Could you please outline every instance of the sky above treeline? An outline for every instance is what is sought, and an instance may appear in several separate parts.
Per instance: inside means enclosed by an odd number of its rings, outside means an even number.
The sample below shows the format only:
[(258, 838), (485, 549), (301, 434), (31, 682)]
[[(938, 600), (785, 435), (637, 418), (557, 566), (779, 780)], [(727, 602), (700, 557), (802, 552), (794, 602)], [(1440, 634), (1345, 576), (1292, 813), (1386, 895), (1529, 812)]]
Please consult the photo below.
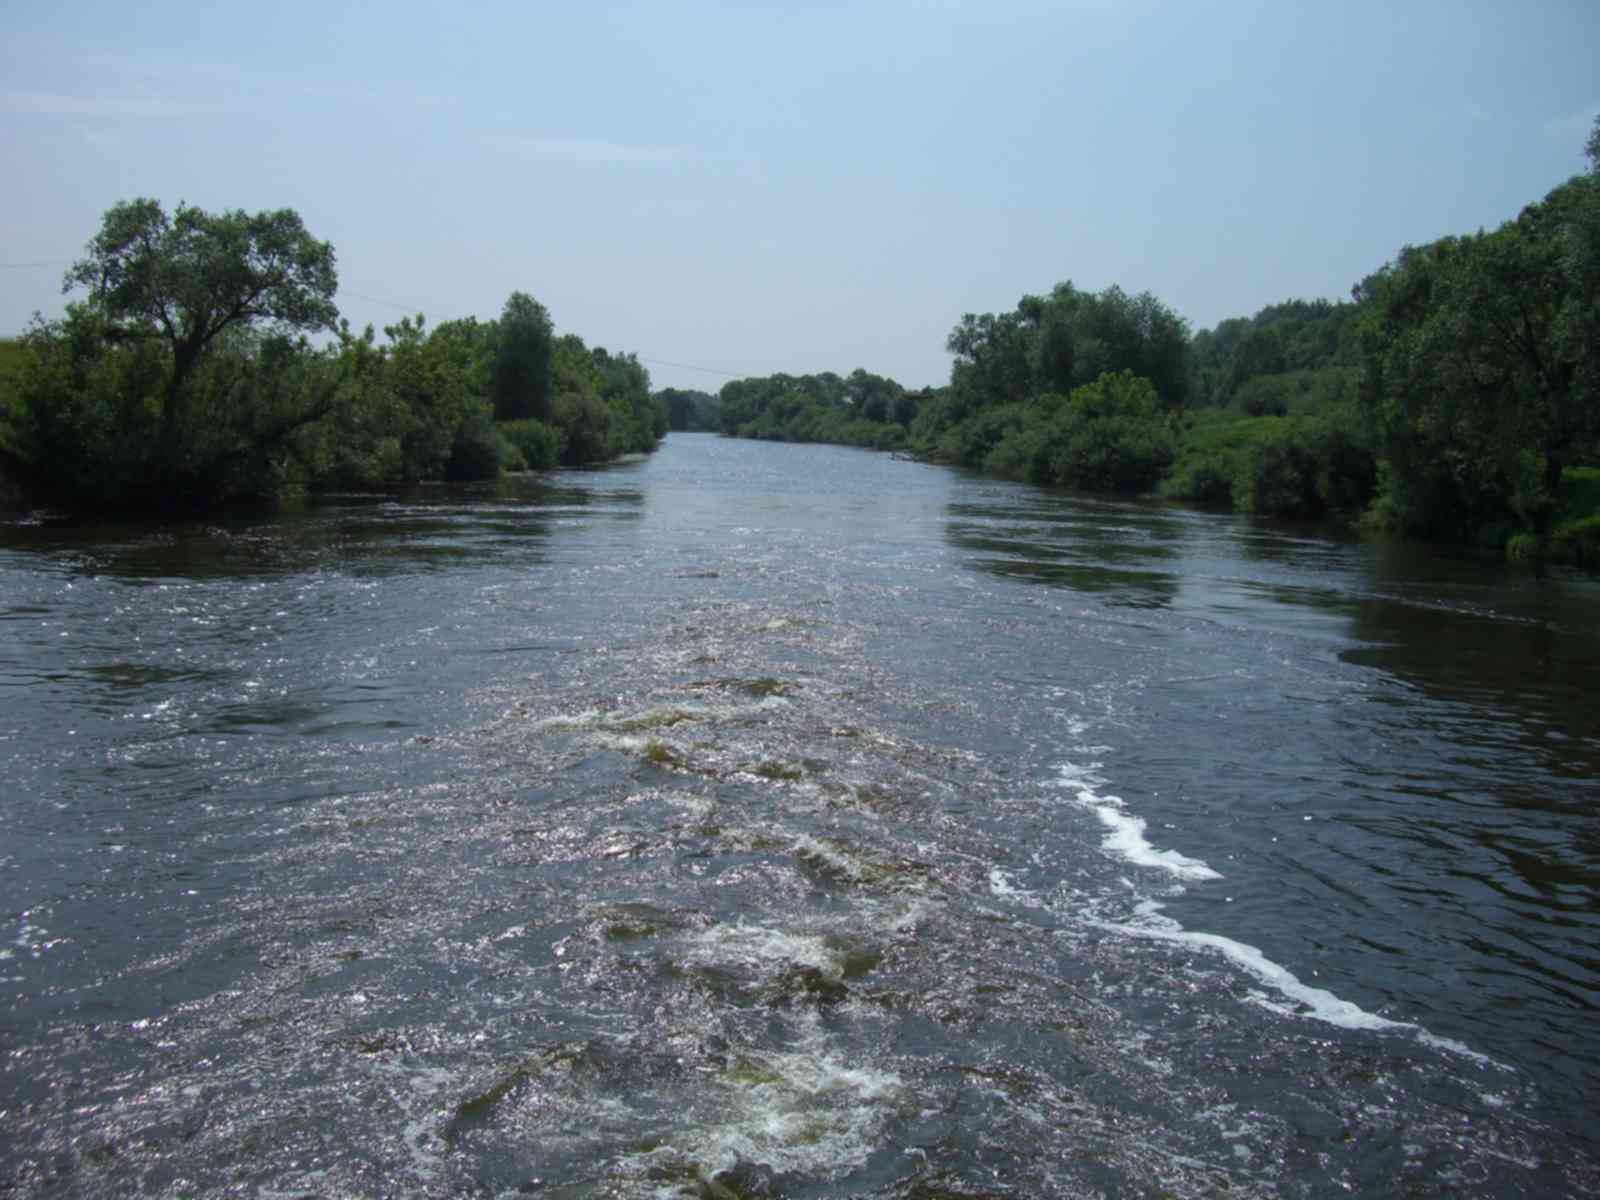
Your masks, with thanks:
[(728, 377), (864, 368), (916, 388), (948, 380), (947, 334), (964, 312), (1001, 312), (1059, 282), (1151, 292), (1199, 329), (1287, 298), (1339, 297), (1403, 246), (1496, 225), (1586, 166), (1581, 149), (1600, 106), (1600, 5), (1591, 0), (1266, 3), (957, 0), (941, 3), (419, 3), (412, 0), (213, 6), (12, 0), (0, 53), (0, 127), (7, 180), (0, 190), (0, 335), (62, 311), (61, 277), (115, 201), (142, 196), (214, 210), (291, 208), (338, 252), (340, 310), (353, 326), (497, 314), (513, 289), (545, 303), (558, 330), (643, 358), (656, 385), (716, 390)]

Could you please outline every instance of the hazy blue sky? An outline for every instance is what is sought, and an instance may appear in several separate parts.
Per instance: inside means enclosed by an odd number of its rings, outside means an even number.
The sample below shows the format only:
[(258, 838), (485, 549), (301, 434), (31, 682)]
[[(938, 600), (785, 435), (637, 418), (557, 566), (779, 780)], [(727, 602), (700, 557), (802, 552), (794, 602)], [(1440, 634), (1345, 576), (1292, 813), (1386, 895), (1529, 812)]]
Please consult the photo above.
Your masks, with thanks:
[(114, 201), (143, 195), (212, 209), (293, 207), (338, 252), (341, 311), (357, 326), (420, 310), (431, 319), (496, 315), (512, 289), (528, 290), (549, 308), (558, 329), (645, 358), (657, 386), (718, 387), (727, 375), (867, 368), (913, 386), (946, 381), (945, 336), (964, 311), (1000, 311), (1059, 282), (1152, 292), (1200, 328), (1288, 297), (1340, 296), (1404, 244), (1495, 225), (1585, 166), (1580, 147), (1600, 106), (1600, 3), (1589, 0), (1200, 3), (586, 3), (276, 3), (217, 6), (11, 0), (1, 60), (0, 333), (21, 330), (33, 311), (60, 312), (60, 277)]

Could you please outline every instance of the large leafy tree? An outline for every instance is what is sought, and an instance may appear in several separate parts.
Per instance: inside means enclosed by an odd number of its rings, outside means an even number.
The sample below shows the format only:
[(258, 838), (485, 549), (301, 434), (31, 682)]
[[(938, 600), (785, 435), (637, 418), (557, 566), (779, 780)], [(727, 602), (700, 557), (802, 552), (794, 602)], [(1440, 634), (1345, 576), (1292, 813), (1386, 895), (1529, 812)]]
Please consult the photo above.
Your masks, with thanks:
[(156, 200), (121, 202), (107, 212), (84, 257), (65, 274), (65, 291), (87, 290), (59, 321), (37, 323), (26, 339), (28, 359), (17, 384), (19, 443), (37, 488), (82, 505), (192, 506), (271, 491), (281, 482), (296, 431), (330, 412), (341, 398), (339, 358), (314, 351), (304, 335), (334, 326), (336, 278), (332, 248), (309, 235), (293, 211), (208, 213), (183, 204), (169, 215)]
[(190, 385), (206, 354), (231, 330), (264, 325), (277, 334), (331, 329), (339, 316), (332, 299), (338, 286), (333, 247), (310, 236), (297, 213), (287, 209), (248, 214), (240, 210), (214, 214), (181, 203), (170, 216), (155, 199), (140, 199), (116, 204), (104, 215), (100, 231), (65, 276), (64, 290), (88, 289), (86, 305), (101, 323), (101, 336), (110, 341), (153, 340), (163, 343), (169, 356), (162, 421), (165, 437), (176, 437), (186, 410)]
[(958, 421), (985, 407), (1026, 401), (1048, 392), (1066, 393), (1109, 372), (1129, 371), (1151, 381), (1165, 406), (1180, 409), (1188, 396), (1188, 331), (1186, 323), (1148, 292), (1130, 296), (1114, 285), (1099, 293), (1085, 293), (1066, 282), (1057, 285), (1048, 296), (1024, 296), (1011, 314), (965, 314), (946, 341), (954, 360), (945, 421)]

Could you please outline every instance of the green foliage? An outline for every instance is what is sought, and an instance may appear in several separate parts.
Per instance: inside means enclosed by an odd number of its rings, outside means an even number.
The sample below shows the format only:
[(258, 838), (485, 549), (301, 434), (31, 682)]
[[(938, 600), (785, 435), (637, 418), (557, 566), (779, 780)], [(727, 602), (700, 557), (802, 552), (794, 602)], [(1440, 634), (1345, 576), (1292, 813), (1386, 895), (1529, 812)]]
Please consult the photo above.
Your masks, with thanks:
[(453, 360), (449, 339), (423, 336), (424, 319), (420, 316), (384, 328), (390, 342), (383, 366), (381, 383), (390, 393), (388, 408), (396, 414), (392, 430), (399, 435), (401, 450), (401, 478), (407, 481), (448, 477), (458, 437), (464, 425), (489, 418), (487, 401), (468, 392), (466, 375)]
[(669, 428), (665, 405), (652, 395), (648, 372), (633, 354), (612, 354), (599, 346), (591, 352), (598, 374), (600, 395), (612, 411), (609, 457), (630, 453), (643, 453), (653, 449)]
[(1600, 569), (1600, 513), (1557, 524), (1549, 548), (1549, 557), (1554, 561), (1568, 563), (1591, 570)]
[(947, 348), (954, 357), (945, 421), (953, 425), (985, 407), (1025, 401), (1048, 392), (1064, 394), (1103, 375), (1125, 371), (1149, 380), (1166, 407), (1181, 408), (1188, 392), (1188, 331), (1184, 321), (1147, 293), (1131, 297), (1115, 286), (1097, 294), (1080, 292), (1069, 282), (1057, 285), (1048, 297), (1024, 296), (1011, 314), (964, 315), (947, 340)]
[(1559, 488), (1559, 510), (1548, 548), (1551, 560), (1580, 566), (1591, 570), (1600, 569), (1600, 467), (1576, 467), (1565, 470)]
[(1600, 271), (1600, 176), (1575, 178), (1494, 231), (1403, 250), (1396, 260), (1363, 282), (1357, 292), (1369, 303), (1360, 323), (1365, 376), (1361, 397), (1389, 466), (1384, 506), (1405, 532), (1470, 541), (1496, 529), (1519, 528), (1545, 538), (1558, 505), (1557, 491), (1565, 468), (1600, 451)]
[(562, 463), (569, 465), (581, 465), (604, 461), (611, 456), (611, 433), (612, 409), (597, 394), (569, 392), (558, 396), (554, 406), (554, 419), (563, 432)]
[(1158, 490), (1166, 497), (1231, 507), (1256, 514), (1308, 518), (1356, 515), (1368, 505), (1376, 487), (1378, 464), (1354, 411), (1347, 407), (1315, 416), (1243, 416), (1216, 410), (1202, 410), (1185, 419), (1174, 464)]
[(1081, 416), (1045, 429), (1064, 397), (1109, 378), (1140, 378), (1161, 413), (1182, 408), (1188, 389), (1188, 336), (1185, 323), (1148, 293), (1131, 297), (1115, 286), (1093, 295), (1062, 282), (1047, 297), (1023, 296), (1013, 313), (965, 315), (946, 341), (954, 360), (949, 387), (919, 397), (915, 413), (908, 415), (908, 441), (915, 451), (933, 459), (992, 469), (1016, 477), (1096, 489), (1131, 490), (1149, 471), (1132, 463), (1160, 463), (1170, 457), (1170, 436), (1152, 415), (1102, 414), (1092, 423)]
[(1540, 556), (1540, 540), (1530, 532), (1520, 532), (1512, 535), (1506, 540), (1505, 553), (1509, 562), (1527, 562), (1537, 560)]
[(338, 378), (338, 399), (327, 416), (297, 432), (291, 448), (296, 483), (303, 487), (352, 487), (371, 486), (406, 478), (400, 433), (410, 425), (412, 417), (387, 383), (387, 358), (377, 346), (370, 326), (358, 337), (342, 326), (334, 361)]
[[(182, 205), (170, 217), (155, 201), (139, 200), (114, 206), (65, 283), (89, 292), (58, 321), (41, 322), (0, 354), (0, 467), (57, 500), (83, 507), (194, 507), (273, 496), (292, 488), (371, 486), (422, 479), (492, 479), (506, 464), (545, 467), (560, 459), (589, 462), (653, 447), (666, 428), (666, 407), (650, 397), (648, 375), (634, 356), (591, 352), (572, 334), (555, 342), (546, 310), (525, 293), (512, 293), (498, 322), (456, 319), (427, 332), (421, 315), (390, 326), (380, 346), (369, 329), (358, 337), (335, 322), (333, 250), (308, 236), (294, 212), (208, 214)], [(557, 422), (548, 396), (559, 379), (576, 398), (563, 410), (572, 428)], [(336, 344), (316, 349), (302, 334), (332, 328)], [(499, 430), (493, 420), (497, 403), (518, 418)]]
[(1561, 511), (1565, 517), (1584, 516), (1600, 513), (1600, 467), (1569, 467), (1564, 471), (1558, 490), (1558, 498)]
[[(1295, 380), (1355, 365), (1358, 359), (1354, 329), (1358, 308), (1357, 304), (1293, 300), (1265, 307), (1252, 318), (1233, 318), (1194, 335), (1190, 348), (1190, 402), (1197, 407), (1239, 406), (1248, 415), (1281, 415), (1298, 410), (1290, 397), (1306, 388)], [(1253, 382), (1264, 378), (1277, 380), (1273, 385), (1252, 387)]]
[(456, 428), (444, 472), (444, 478), (454, 481), (473, 481), (497, 478), (501, 470), (502, 444), (490, 412), (485, 405), (468, 413)]
[(298, 431), (328, 415), (341, 393), (337, 362), (301, 341), (240, 327), (213, 338), (206, 351), (187, 372), (174, 404), (172, 356), (159, 340), (109, 337), (98, 313), (88, 306), (74, 305), (62, 321), (37, 324), (27, 337), (32, 353), (19, 381), (19, 448), (39, 486), (50, 496), (86, 507), (195, 507), (275, 494), (287, 476), (290, 446)]
[(28, 362), (29, 349), (20, 339), (0, 339), (0, 453), (17, 453), (19, 436), (18, 429), (22, 413), (18, 391), (22, 374)]
[(655, 393), (655, 398), (666, 408), (669, 429), (675, 431), (713, 431), (720, 428), (718, 398), (702, 391), (668, 388)]
[(894, 381), (858, 369), (845, 379), (829, 371), (819, 375), (793, 376), (785, 374), (731, 381), (721, 389), (717, 402), (721, 430), (727, 435), (790, 442), (822, 442), (878, 449), (897, 449), (906, 443), (907, 432), (902, 419), (914, 416), (917, 401)]
[(1017, 401), (983, 408), (944, 432), (937, 446), (939, 460), (971, 467), (982, 467), (1007, 439), (1025, 427), (1029, 407), (1022, 402)]
[(541, 470), (555, 466), (560, 461), (561, 447), (561, 436), (553, 426), (531, 419), (498, 423), (500, 437), (513, 449), (515, 456), (511, 469)]
[(527, 293), (514, 290), (506, 301), (492, 342), (491, 395), (495, 417), (501, 420), (532, 419), (548, 421), (551, 415), (553, 327), (547, 310)]
[(986, 470), (1039, 483), (1051, 483), (1088, 491), (1136, 493), (1152, 489), (1174, 457), (1175, 441), (1172, 424), (1149, 381), (1125, 372), (1105, 375), (1072, 391), (1066, 398), (1050, 393), (1029, 404), (986, 409), (952, 429), (941, 449), (972, 453), (978, 448), (965, 440), (981, 433), (983, 442), (994, 439), (980, 459)]
[(87, 256), (73, 265), (65, 275), (65, 287), (89, 289), (87, 304), (105, 323), (103, 335), (120, 340), (161, 340), (173, 351), (172, 386), (178, 388), (212, 342), (227, 329), (264, 322), (281, 331), (310, 331), (331, 328), (338, 317), (331, 298), (338, 287), (331, 245), (311, 239), (297, 214), (287, 209), (248, 215), (240, 210), (215, 215), (181, 204), (169, 218), (155, 199), (116, 203), (104, 216), (99, 234), (89, 243)]
[(669, 428), (666, 402), (651, 393), (648, 372), (633, 354), (613, 354), (598, 346), (591, 350), (576, 335), (565, 335), (554, 342), (551, 371), (556, 396), (550, 421), (562, 435), (561, 463), (568, 465), (583, 465), (610, 460), (624, 454), (652, 451)]
[(89, 291), (60, 321), (35, 323), (12, 381), (7, 437), (44, 491), (86, 506), (196, 506), (273, 493), (285, 475), (288, 446), (299, 429), (329, 414), (341, 390), (328, 360), (295, 335), (332, 326), (336, 280), (332, 248), (311, 238), (293, 211), (211, 214), (183, 205), (170, 216), (152, 199), (114, 205), (82, 259), (66, 273), (65, 286)]
[(900, 423), (905, 409), (899, 403), (905, 390), (894, 380), (867, 372), (857, 367), (846, 379), (844, 385), (845, 400), (858, 420), (874, 424)]

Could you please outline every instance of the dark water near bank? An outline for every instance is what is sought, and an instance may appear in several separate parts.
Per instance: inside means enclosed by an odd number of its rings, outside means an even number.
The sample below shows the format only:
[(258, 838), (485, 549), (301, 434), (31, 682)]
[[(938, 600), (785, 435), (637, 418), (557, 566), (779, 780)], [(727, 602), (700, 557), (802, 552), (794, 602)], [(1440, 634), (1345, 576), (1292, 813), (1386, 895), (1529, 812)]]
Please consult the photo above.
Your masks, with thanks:
[(167, 528), (10, 523), (0, 539), (0, 1193), (33, 1196), (997, 1197), (1002, 1196), (1580, 1196), (1600, 1190), (1600, 786), (1600, 587), (1210, 515), (1065, 497), (854, 451), (675, 436), (649, 462), (466, 493), (347, 498), (268, 520)]

